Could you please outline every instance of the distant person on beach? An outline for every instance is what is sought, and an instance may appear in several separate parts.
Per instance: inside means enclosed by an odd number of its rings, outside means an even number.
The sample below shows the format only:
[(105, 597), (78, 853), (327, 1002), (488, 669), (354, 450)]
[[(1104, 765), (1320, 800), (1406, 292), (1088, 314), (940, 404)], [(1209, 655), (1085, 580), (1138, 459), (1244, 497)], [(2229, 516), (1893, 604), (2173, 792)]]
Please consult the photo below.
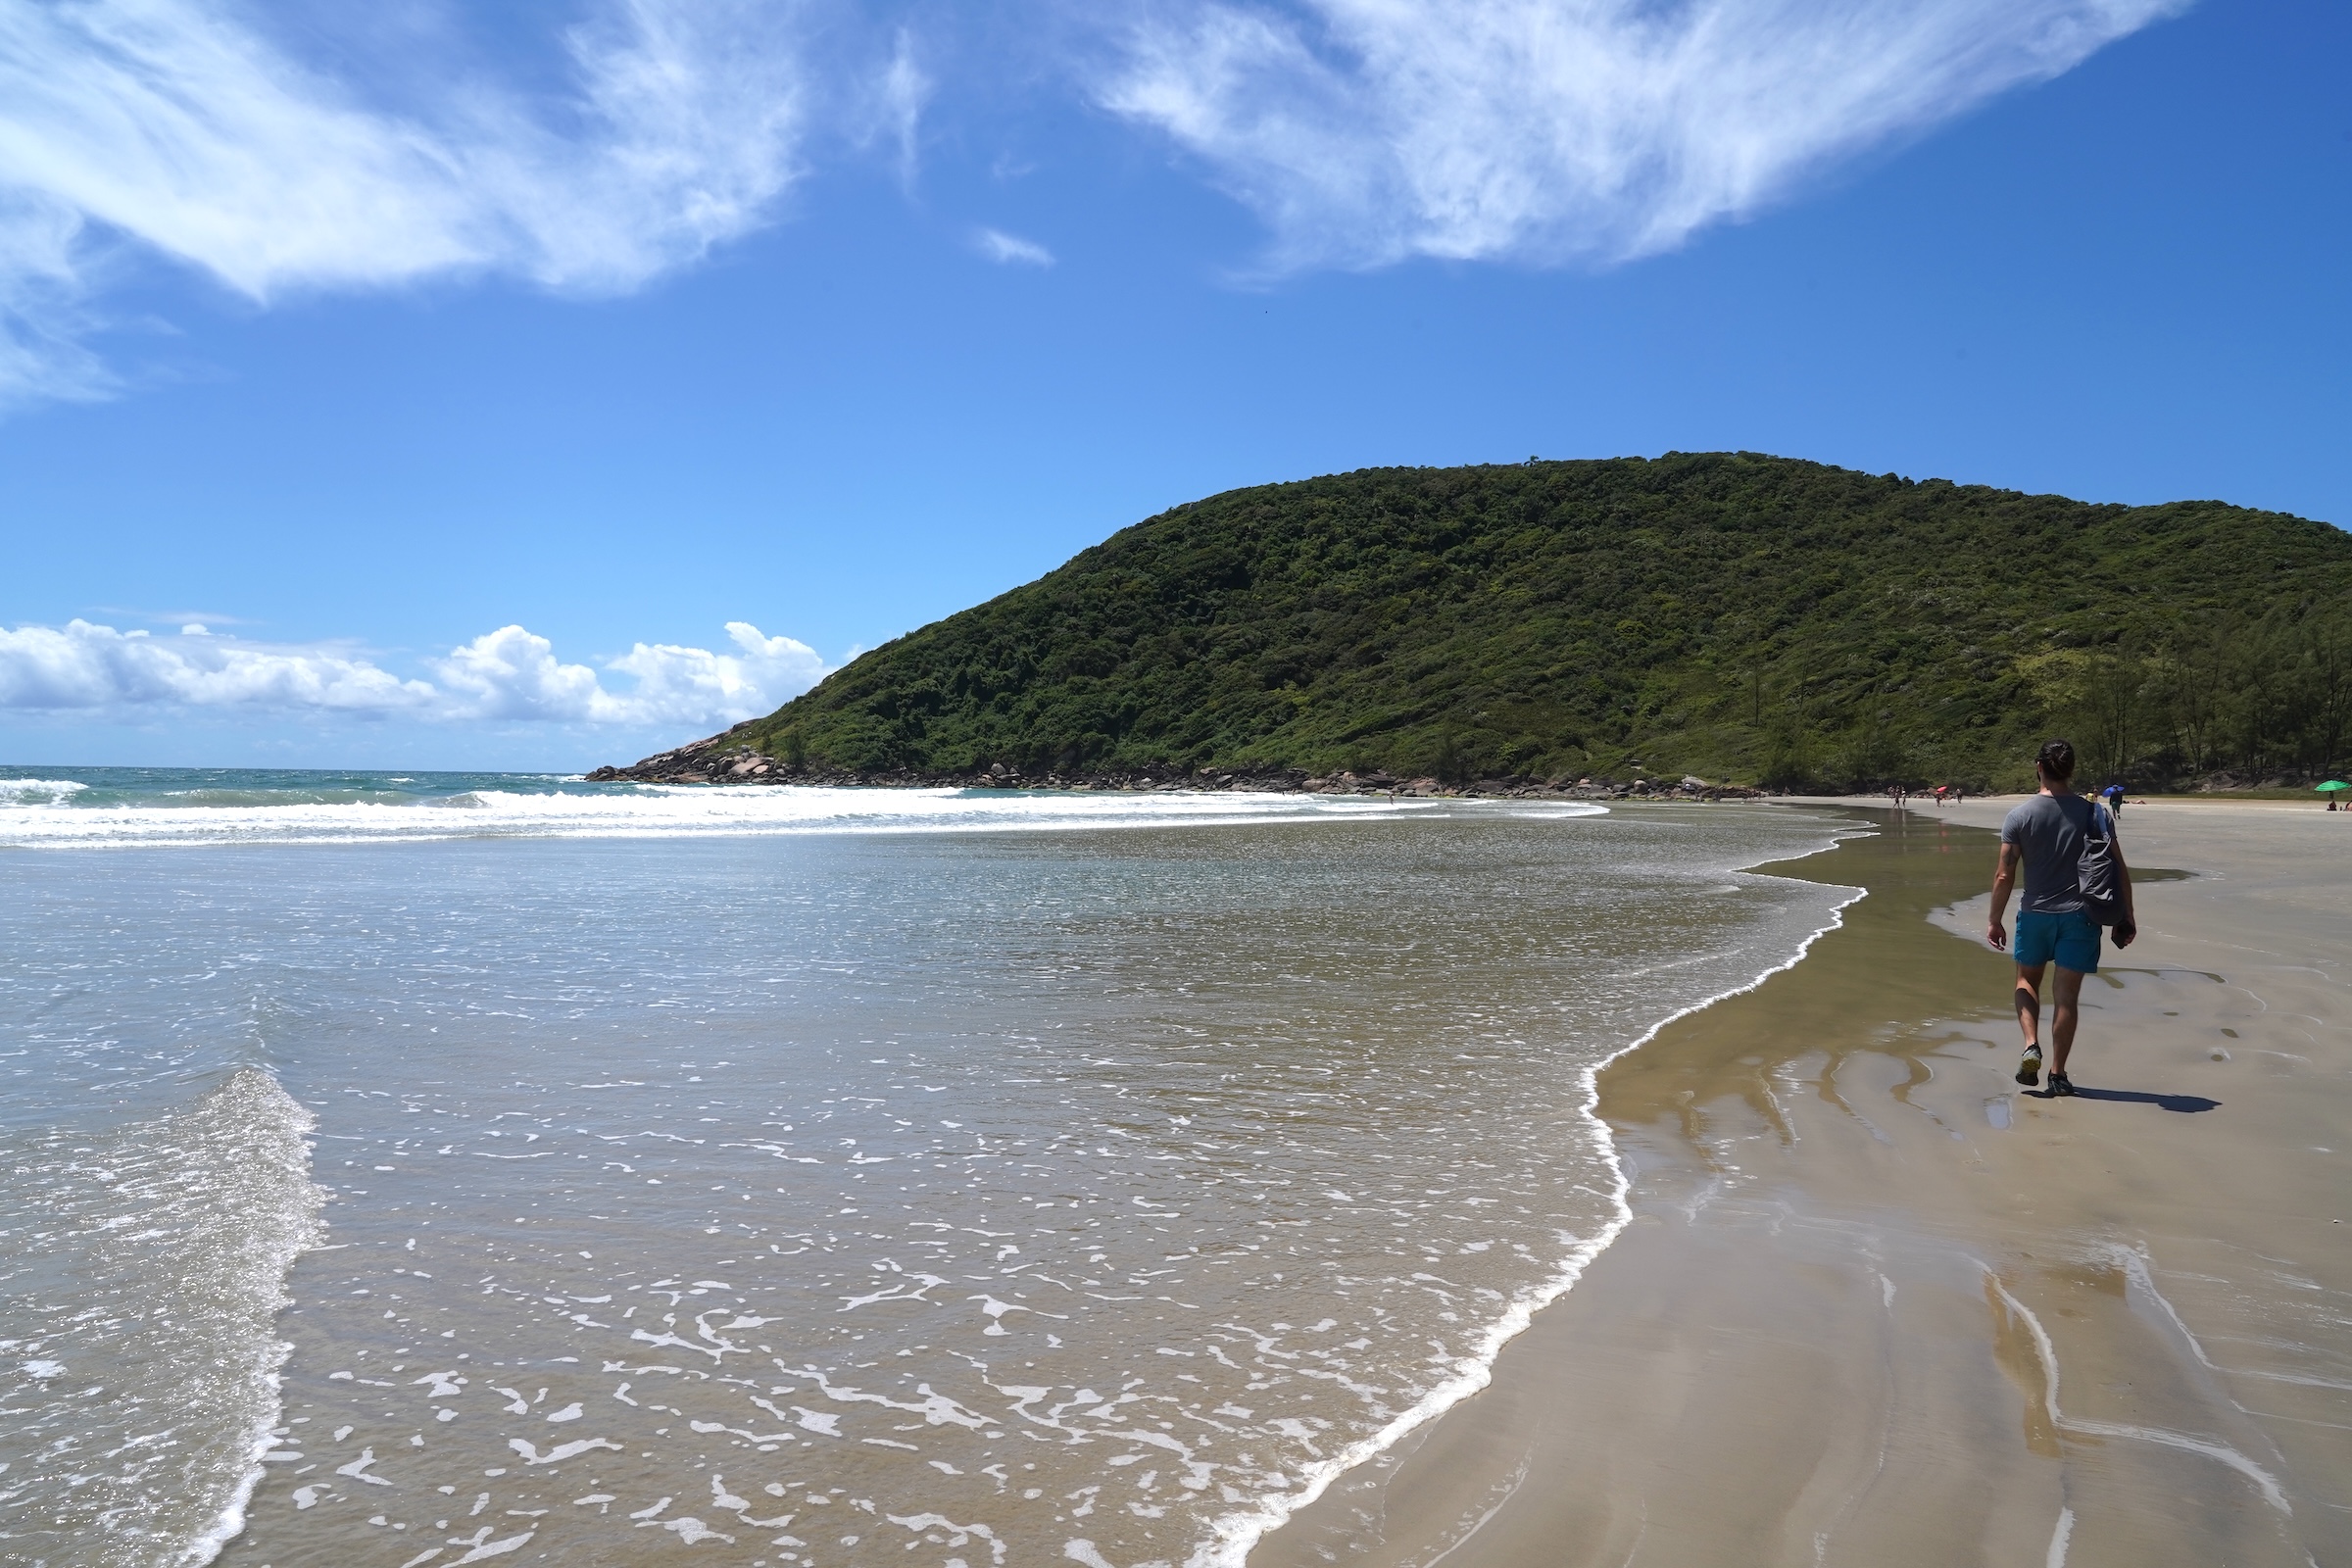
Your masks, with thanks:
[(2119, 783), (2111, 783), (2101, 795), (2113, 815), (2120, 821), (2120, 813), (2125, 802), (2125, 788)]
[(2136, 938), (2132, 887), (2110, 811), (2073, 792), (2074, 750), (2066, 740), (2046, 742), (2035, 759), (2039, 793), (2011, 810), (2004, 819), (1985, 939), (1997, 952), (2011, 946), (2003, 918), (2023, 860), (2024, 884), (2013, 953), (2017, 974), (2014, 1001), (2026, 1047), (2015, 1077), (2029, 1088), (2037, 1082), (2043, 1062), (2039, 1026), (2041, 994), (2046, 968), (2055, 959), (2049, 1095), (2062, 1098), (2076, 1093), (2066, 1070), (2077, 1028), (2081, 986), (2085, 975), (2097, 973), (2101, 934), (2079, 879), (2086, 841), (2107, 839), (2116, 875), (2115, 946), (2126, 948)]

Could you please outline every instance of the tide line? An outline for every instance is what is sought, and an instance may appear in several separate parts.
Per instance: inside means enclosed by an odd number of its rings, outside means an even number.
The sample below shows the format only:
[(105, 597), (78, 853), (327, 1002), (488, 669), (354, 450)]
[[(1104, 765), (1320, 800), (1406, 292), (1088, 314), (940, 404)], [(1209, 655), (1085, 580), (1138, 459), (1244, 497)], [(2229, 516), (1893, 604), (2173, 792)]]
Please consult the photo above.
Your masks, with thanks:
[[(1380, 1430), (1306, 1470), (1304, 1484), (1294, 1492), (1212, 1521), (1210, 1537), (1186, 1559), (1186, 1568), (1242, 1568), (1256, 1544), (1321, 1496), (1335, 1480), (1394, 1446), (1403, 1438), (1491, 1385), (1494, 1366), (1505, 1345), (1531, 1326), (1536, 1314), (1570, 1292), (1590, 1266), (1631, 1223), (1630, 1182), (1606, 1122), (1597, 1115), (1597, 1078), (1611, 1063), (1650, 1043), (1671, 1025), (1725, 1001), (1753, 992), (1802, 961), (1818, 939), (1843, 926), (1843, 911), (1867, 896), (1867, 888), (1841, 888), (1844, 894), (1828, 912), (1826, 921), (1802, 939), (1791, 956), (1742, 983), (1672, 1012), (1619, 1050), (1580, 1072), (1581, 1114), (1596, 1134), (1612, 1172), (1612, 1217), (1593, 1238), (1578, 1242), (1552, 1279), (1518, 1298), (1488, 1331), (1476, 1352), (1457, 1361), (1454, 1375)], [(1825, 853), (1847, 838), (1873, 836), (1867, 831), (1837, 829), (1815, 854)], [(1775, 861), (1805, 858), (1775, 853)], [(1807, 888), (1836, 885), (1797, 882)]]

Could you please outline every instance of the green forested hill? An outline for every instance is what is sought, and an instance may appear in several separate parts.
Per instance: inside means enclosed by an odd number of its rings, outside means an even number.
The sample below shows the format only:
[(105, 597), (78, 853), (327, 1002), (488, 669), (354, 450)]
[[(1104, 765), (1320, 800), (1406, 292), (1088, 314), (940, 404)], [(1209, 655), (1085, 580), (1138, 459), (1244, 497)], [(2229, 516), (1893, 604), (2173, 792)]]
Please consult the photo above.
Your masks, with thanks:
[(2069, 729), (2100, 777), (2123, 769), (2139, 785), (2230, 769), (2249, 777), (2306, 773), (2337, 762), (2352, 725), (2352, 536), (2316, 521), (2202, 501), (2132, 508), (1856, 472), (1751, 454), (1705, 454), (1442, 469), (1378, 469), (1235, 491), (1167, 512), (1117, 533), (1041, 579), (866, 654), (802, 698), (731, 734), (786, 760), (835, 770), (962, 772), (998, 763), (1068, 776), (1167, 766), (1375, 770), (1451, 778), (1668, 775), (1848, 787), (1893, 780), (2013, 783), (2044, 731)]

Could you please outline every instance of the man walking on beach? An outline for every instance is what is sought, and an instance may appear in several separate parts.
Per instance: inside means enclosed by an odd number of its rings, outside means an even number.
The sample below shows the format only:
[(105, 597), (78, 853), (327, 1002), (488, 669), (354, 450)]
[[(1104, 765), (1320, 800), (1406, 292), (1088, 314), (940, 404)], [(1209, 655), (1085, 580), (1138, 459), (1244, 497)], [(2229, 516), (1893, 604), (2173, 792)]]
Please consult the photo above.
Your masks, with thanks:
[(2046, 968), (2055, 959), (2049, 1095), (2062, 1098), (2075, 1092), (2066, 1070), (2077, 1028), (2081, 983), (2099, 968), (2100, 932), (2078, 877), (2086, 841), (2107, 839), (2116, 873), (2116, 946), (2125, 949), (2136, 938), (2132, 889), (2111, 813), (2073, 792), (2074, 752), (2068, 741), (2050, 740), (2035, 759), (2039, 793), (2011, 810), (2004, 821), (1985, 938), (1996, 951), (2010, 946), (2003, 920), (2022, 858), (2026, 878), (2013, 954), (2017, 972), (2015, 1004), (2026, 1046), (2016, 1079), (2029, 1087), (2037, 1082), (2043, 1059), (2039, 1034), (2040, 999)]

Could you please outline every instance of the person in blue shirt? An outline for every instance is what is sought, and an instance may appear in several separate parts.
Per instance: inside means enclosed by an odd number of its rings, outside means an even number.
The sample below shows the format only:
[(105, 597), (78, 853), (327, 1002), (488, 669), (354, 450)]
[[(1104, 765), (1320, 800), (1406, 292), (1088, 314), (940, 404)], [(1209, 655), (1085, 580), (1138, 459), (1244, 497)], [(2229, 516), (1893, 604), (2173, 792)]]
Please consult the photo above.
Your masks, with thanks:
[(2043, 1061), (2039, 1025), (2041, 994), (2047, 967), (2055, 959), (2049, 1094), (2059, 1098), (2076, 1093), (2066, 1070), (2077, 1028), (2081, 986), (2085, 975), (2097, 972), (2102, 938), (2079, 883), (2079, 864), (2086, 839), (2104, 835), (2112, 843), (2121, 911), (2115, 926), (2116, 947), (2127, 948), (2136, 937), (2131, 881), (2110, 813), (2073, 791), (2074, 750), (2065, 739), (2046, 742), (2035, 759), (2039, 793), (2011, 810), (2004, 821), (1985, 937), (1996, 952), (2010, 947), (2004, 916), (2022, 865), (2024, 878), (2013, 956), (2017, 974), (2014, 1001), (2025, 1043), (2016, 1080), (2030, 1087), (2037, 1082)]

